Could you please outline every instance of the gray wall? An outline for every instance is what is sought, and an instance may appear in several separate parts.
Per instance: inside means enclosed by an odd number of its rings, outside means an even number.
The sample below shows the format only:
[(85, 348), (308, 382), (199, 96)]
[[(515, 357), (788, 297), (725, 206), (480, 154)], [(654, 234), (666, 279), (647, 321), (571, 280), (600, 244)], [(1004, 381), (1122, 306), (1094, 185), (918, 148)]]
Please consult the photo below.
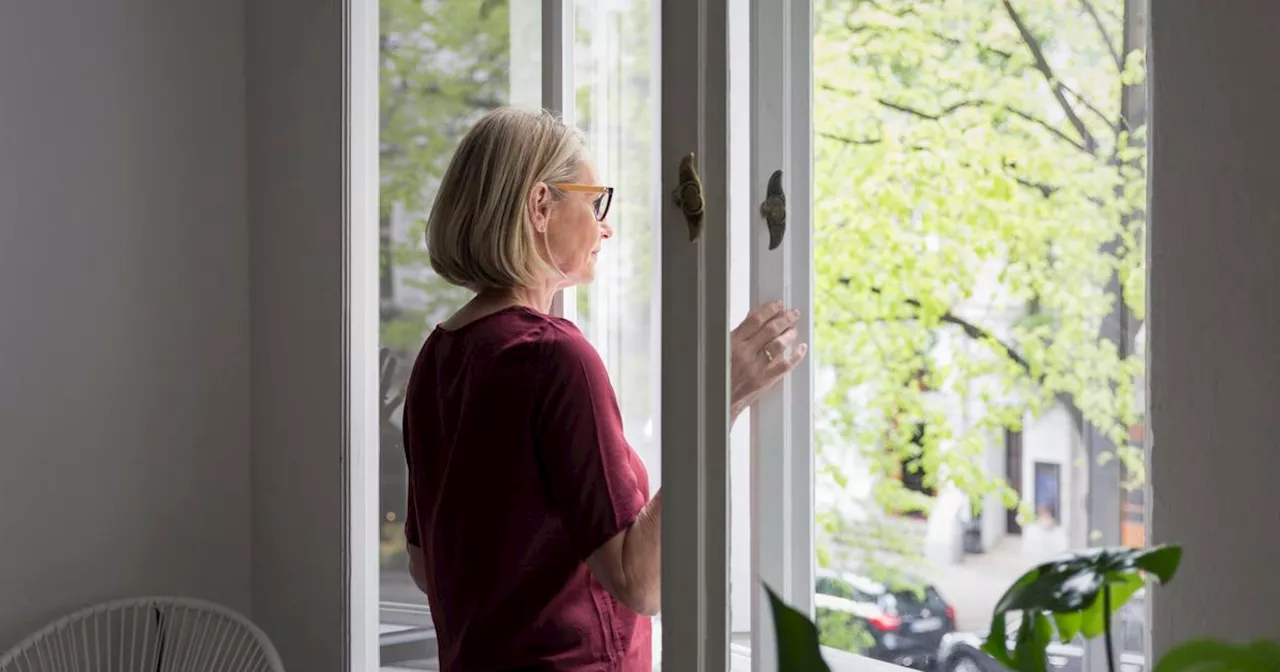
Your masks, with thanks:
[(252, 394), (254, 401), (252, 479), (253, 505), (252, 593), (254, 618), (273, 638), (287, 666), (296, 670), (338, 670), (344, 658), (345, 561), (344, 552), (345, 320), (344, 74), (343, 3), (339, 0), (258, 0), (247, 3), (248, 157), (252, 306)]
[(1280, 69), (1280, 43), (1272, 35), (1280, 20), (1280, 4), (1270, 0), (1153, 0), (1151, 26), (1154, 54), (1152, 95), (1154, 122), (1151, 198), (1151, 323), (1150, 327), (1153, 509), (1151, 523), (1155, 541), (1185, 544), (1182, 573), (1169, 588), (1156, 591), (1153, 642), (1157, 651), (1194, 635), (1280, 638), (1276, 606), (1280, 601), (1280, 538), (1275, 527), (1280, 460), (1280, 240)]
[(0, 4), (0, 651), (47, 620), (100, 599), (148, 593), (180, 593), (206, 597), (242, 610), (250, 608), (250, 453), (248, 240), (244, 172), (244, 20), (242, 3), (195, 0), (10, 0)]

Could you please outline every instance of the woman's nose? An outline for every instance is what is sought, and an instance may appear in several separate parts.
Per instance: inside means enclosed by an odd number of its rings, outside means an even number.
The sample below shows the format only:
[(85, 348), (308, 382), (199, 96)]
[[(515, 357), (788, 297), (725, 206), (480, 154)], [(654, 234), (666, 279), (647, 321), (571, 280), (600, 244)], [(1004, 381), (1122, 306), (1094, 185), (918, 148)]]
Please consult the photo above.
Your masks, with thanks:
[(607, 221), (603, 221), (601, 224), (601, 234), (602, 238), (607, 239), (611, 238), (614, 234), (614, 231)]

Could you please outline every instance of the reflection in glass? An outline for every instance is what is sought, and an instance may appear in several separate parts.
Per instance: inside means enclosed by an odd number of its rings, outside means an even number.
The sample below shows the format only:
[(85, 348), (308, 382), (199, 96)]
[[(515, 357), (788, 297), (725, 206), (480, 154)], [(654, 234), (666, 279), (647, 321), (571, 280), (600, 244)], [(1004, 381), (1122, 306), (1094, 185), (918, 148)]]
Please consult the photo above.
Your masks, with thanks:
[(606, 362), (618, 396), (627, 437), (646, 462), (654, 491), (660, 486), (660, 455), (657, 442), (659, 323), (657, 278), (659, 241), (658, 236), (658, 80), (654, 0), (580, 0), (574, 4), (575, 32), (574, 75), (577, 125), (584, 131), (602, 183), (615, 188), (607, 220), (616, 235), (602, 246), (593, 284), (577, 292), (577, 321)]
[(431, 273), (423, 240), (425, 223), (439, 180), (461, 135), (484, 113), (503, 104), (539, 106), (541, 93), (540, 3), (463, 0), (381, 0), (380, 5), (380, 319), (382, 401), (380, 411), (380, 605), (382, 665), (419, 666), (434, 657), (425, 598), (409, 578), (403, 528), (407, 484), (400, 424), (400, 394), (418, 350), (430, 329), (469, 299), (470, 293), (446, 283)]
[[(584, 133), (602, 183), (615, 188), (607, 219), (615, 236), (603, 244), (592, 285), (577, 290), (576, 321), (604, 359), (617, 394), (626, 434), (648, 469), (652, 493), (661, 486), (658, 410), (660, 333), (659, 310), (659, 194), (658, 161), (659, 86), (657, 0), (577, 0), (574, 4), (575, 39), (573, 72), (576, 124)], [(661, 668), (661, 623), (654, 619), (654, 667)]]

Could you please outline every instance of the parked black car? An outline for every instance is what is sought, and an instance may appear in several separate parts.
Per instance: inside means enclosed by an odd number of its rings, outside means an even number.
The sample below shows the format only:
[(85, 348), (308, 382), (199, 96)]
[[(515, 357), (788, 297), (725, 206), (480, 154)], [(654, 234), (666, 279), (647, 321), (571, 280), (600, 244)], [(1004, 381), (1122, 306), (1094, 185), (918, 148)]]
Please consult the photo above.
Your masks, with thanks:
[(818, 570), (815, 588), (815, 608), (820, 635), (824, 645), (855, 652), (879, 660), (922, 670), (932, 670), (943, 636), (955, 631), (955, 612), (934, 587), (922, 582), (905, 582), (908, 587), (890, 589), (884, 584), (856, 574)]
[[(1140, 591), (1119, 610), (1113, 622), (1113, 632), (1117, 649), (1117, 662), (1121, 672), (1145, 672), (1146, 664), (1144, 631), (1145, 615), (1144, 592)], [(1007, 668), (980, 650), (984, 636), (973, 633), (956, 632), (945, 635), (942, 639), (938, 655), (937, 672), (1009, 672)], [(1054, 672), (1083, 672), (1084, 643), (1078, 639), (1068, 643), (1053, 641), (1047, 649), (1048, 669)], [(1009, 644), (1013, 645), (1012, 635)]]

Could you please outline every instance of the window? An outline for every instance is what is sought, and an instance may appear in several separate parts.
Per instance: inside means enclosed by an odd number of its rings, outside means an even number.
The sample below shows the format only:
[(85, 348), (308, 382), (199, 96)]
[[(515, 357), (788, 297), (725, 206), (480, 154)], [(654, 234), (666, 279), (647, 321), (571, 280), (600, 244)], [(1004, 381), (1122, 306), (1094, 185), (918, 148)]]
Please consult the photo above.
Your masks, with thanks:
[[(432, 658), (430, 616), (406, 572), (402, 533), (404, 478), (397, 392), (428, 329), (468, 298), (430, 274), (420, 238), (435, 184), (462, 132), (484, 111), (509, 102), (558, 108), (585, 132), (602, 177), (617, 193), (596, 283), (562, 295), (559, 308), (596, 344), (613, 378), (629, 438), (666, 492), (664, 531), (664, 608), (658, 640), (668, 669), (770, 669), (772, 626), (760, 581), (818, 620), (825, 645), (898, 665), (931, 666), (946, 632), (981, 631), (997, 598), (1017, 574), (1049, 554), (1101, 544), (1142, 544), (1144, 271), (1145, 167), (1144, 1), (922, 3), (909, 0), (561, 0), (490, 2), (385, 0), (381, 5), (380, 393), (380, 648), (384, 667), (425, 665)], [(730, 436), (727, 420), (727, 332), (748, 308), (773, 298), (800, 309), (811, 356), (779, 389), (761, 400)], [(705, 208), (685, 214), (671, 192), (689, 176), (680, 163), (693, 154)], [(776, 172), (786, 203), (785, 230), (771, 232), (760, 211)], [(1142, 609), (1130, 608), (1123, 617), (1126, 656), (1141, 663)], [(1077, 646), (1086, 672), (1099, 671), (1095, 649)]]
[(400, 422), (400, 394), (421, 344), (433, 326), (459, 308), (470, 296), (431, 273), (423, 241), (426, 217), (438, 182), (462, 134), (485, 112), (501, 104), (541, 105), (541, 5), (532, 2), (478, 3), (471, 0), (441, 0), (427, 3), (402, 0), (382, 0), (380, 8), (380, 147), (379, 252), (380, 354), (378, 563), (379, 571), (379, 659), (384, 669), (422, 667), (435, 657), (434, 636), (426, 600), (409, 577), (403, 530), (407, 483)]
[[(1138, 339), (1144, 320), (1145, 92), (1143, 65), (1145, 1), (939, 3), (814, 1), (813, 6), (813, 307), (814, 333), (817, 556), (825, 571), (858, 572), (922, 586), (955, 611), (955, 629), (982, 634), (996, 600), (1019, 574), (1050, 555), (1097, 545), (1142, 544), (1143, 445), (1140, 391), (1144, 374)], [(849, 648), (850, 637), (823, 630), (830, 643), (889, 662), (913, 666), (931, 665), (936, 639), (900, 636), (891, 646), (870, 637)], [(1141, 609), (1125, 610), (1125, 654), (1141, 658)], [(1104, 665), (1093, 647), (1079, 647), (1086, 672)]]

